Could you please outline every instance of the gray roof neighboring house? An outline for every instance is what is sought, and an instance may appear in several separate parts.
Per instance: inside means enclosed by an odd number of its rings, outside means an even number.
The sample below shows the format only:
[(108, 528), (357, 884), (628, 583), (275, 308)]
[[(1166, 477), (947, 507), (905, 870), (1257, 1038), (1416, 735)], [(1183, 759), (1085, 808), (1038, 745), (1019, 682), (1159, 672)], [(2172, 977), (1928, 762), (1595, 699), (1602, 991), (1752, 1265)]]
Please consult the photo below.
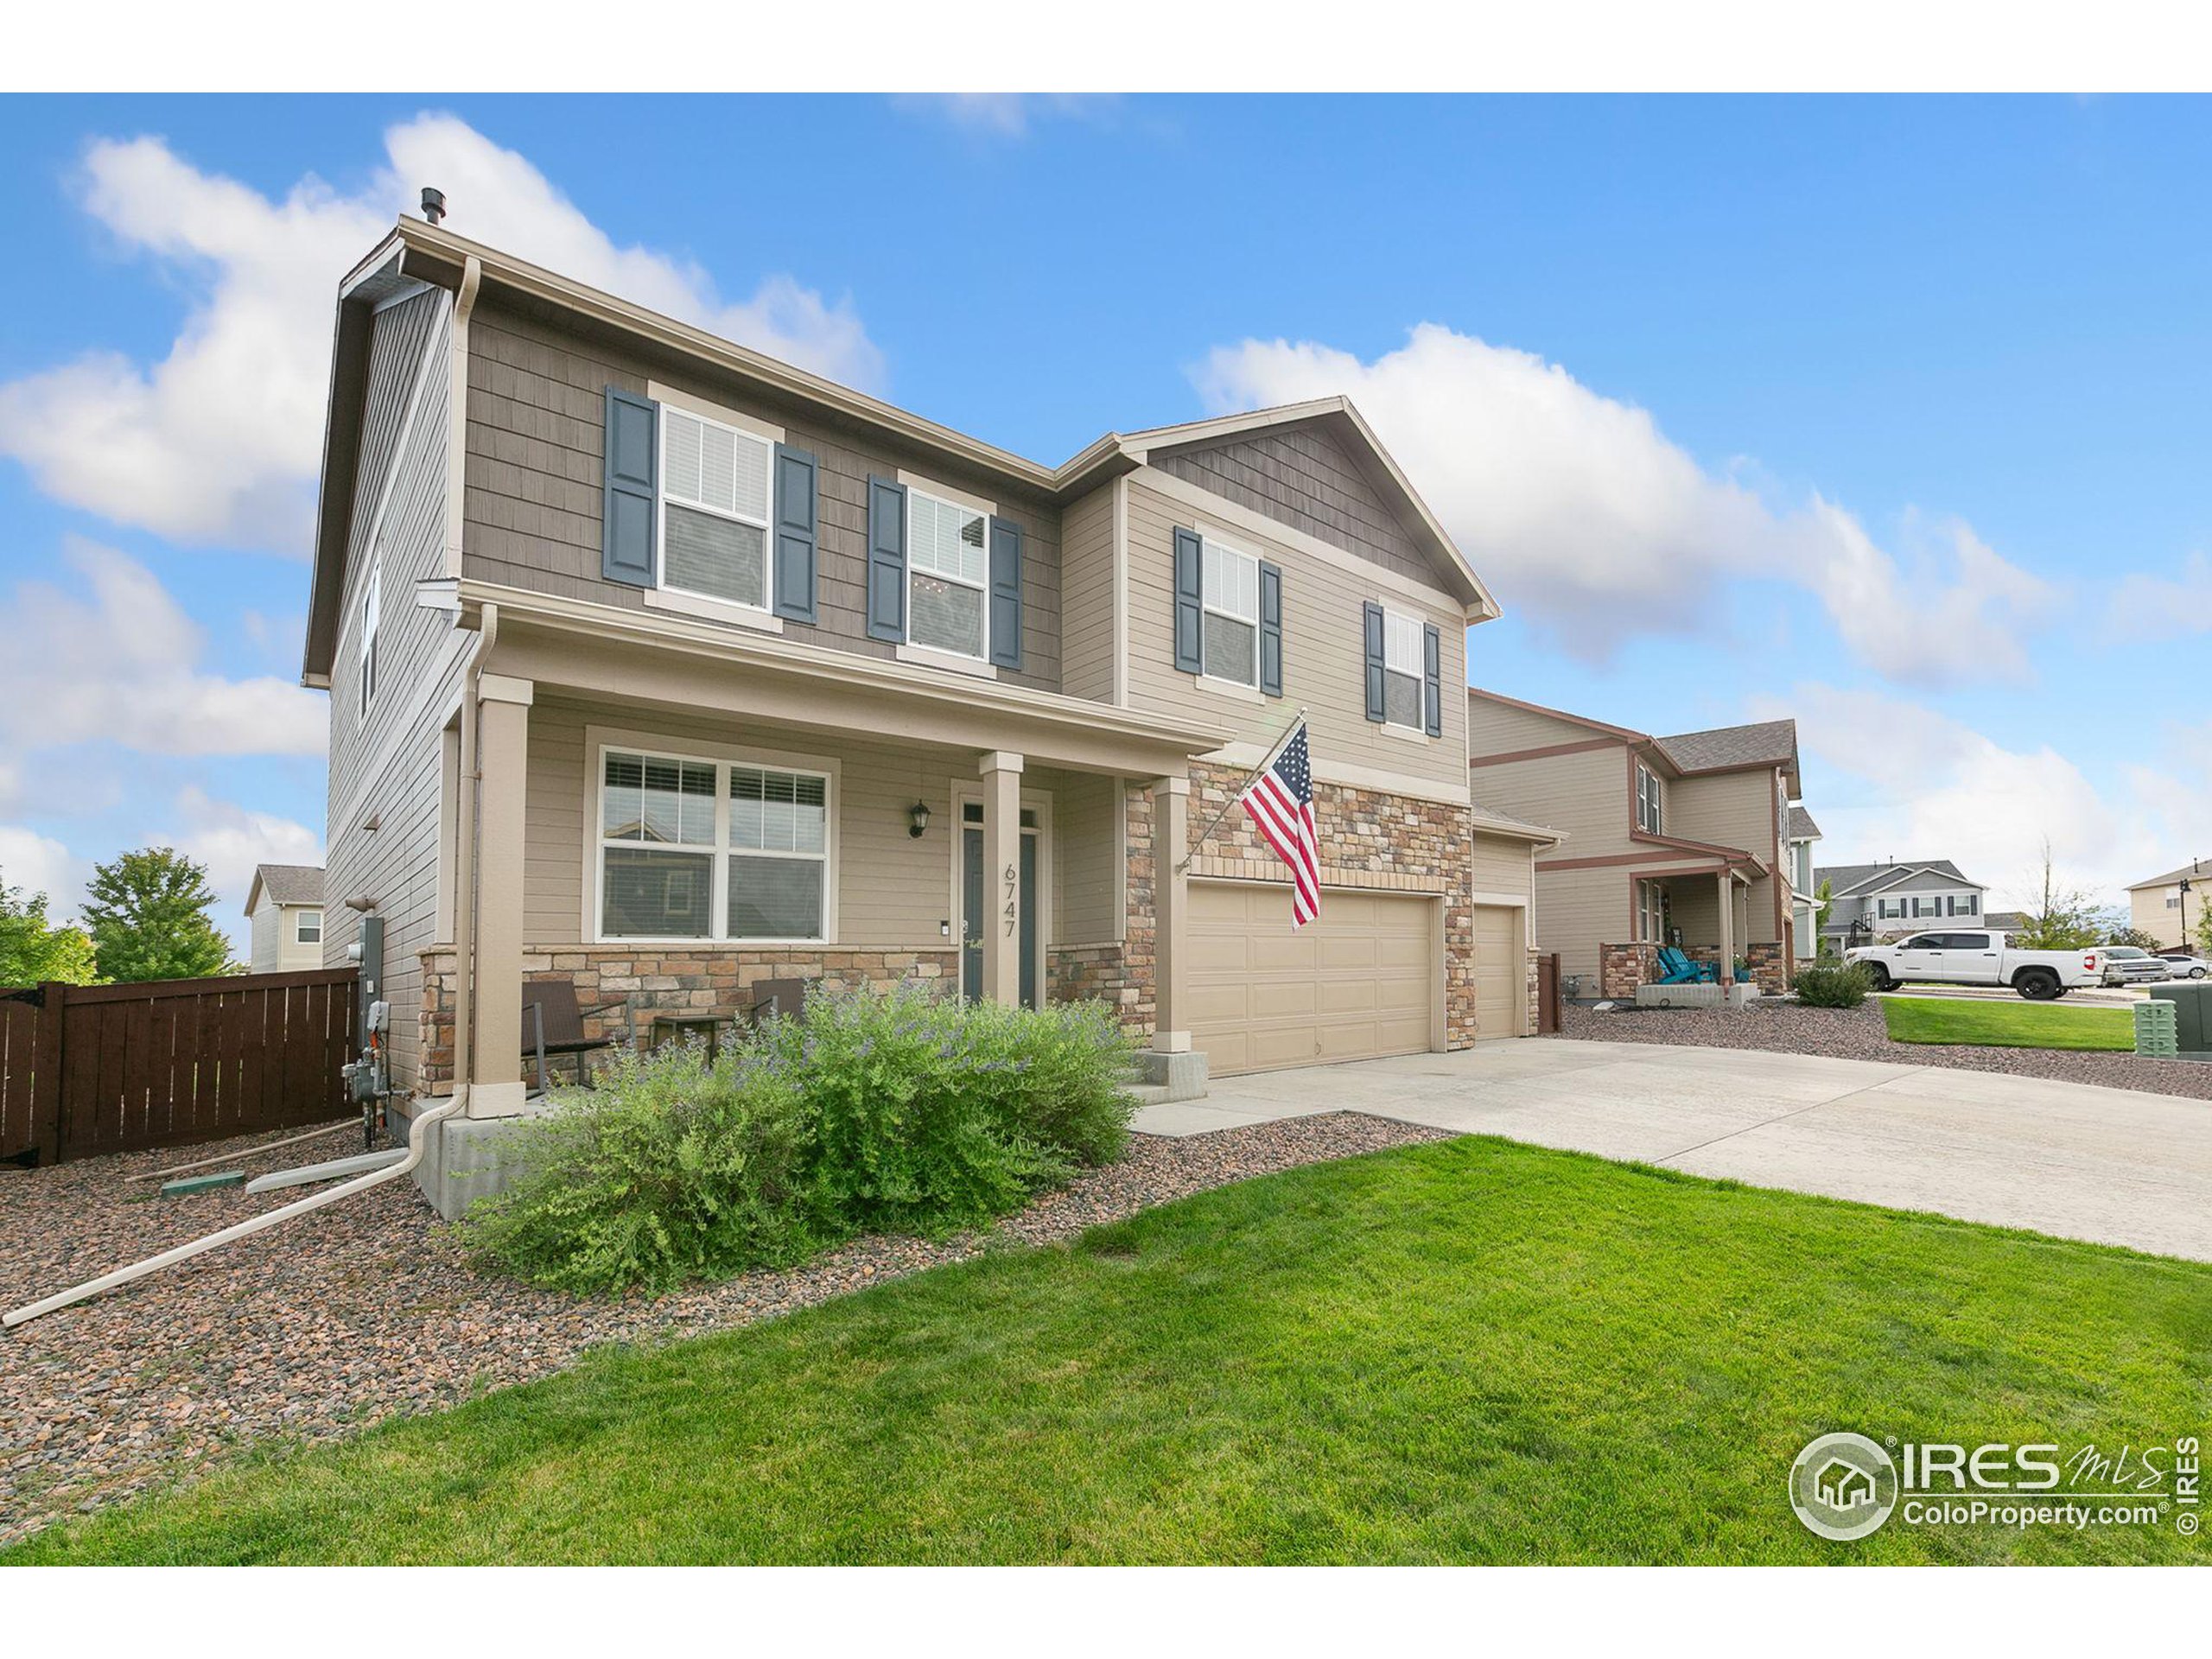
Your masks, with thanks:
[(1786, 839), (1792, 841), (1821, 839), (1822, 832), (1809, 813), (1801, 805), (1792, 804), (1789, 810)]
[(1982, 925), (1991, 930), (2006, 931), (2018, 931), (2027, 925), (2027, 918), (2023, 912), (1988, 912), (1981, 918)]
[(264, 863), (257, 868), (245, 906), (249, 914), (255, 909), (257, 898), (264, 892), (272, 901), (282, 906), (317, 906), (322, 902), (324, 872), (322, 868)]
[(1656, 738), (1656, 746), (1683, 772), (1699, 772), (1767, 765), (1788, 766), (1794, 779), (1798, 764), (1795, 720), (1785, 719)]
[(1871, 863), (1816, 867), (1813, 873), (1815, 887), (1824, 880), (1831, 884), (1834, 897), (1845, 897), (1882, 879), (1904, 876), (1918, 871), (1930, 871), (1953, 878), (1963, 885), (1978, 887), (1983, 885), (1968, 879), (1951, 861), (1942, 859), (1929, 860), (1901, 859)]
[(2131, 884), (2126, 890), (2130, 892), (2174, 886), (2185, 878), (2194, 882), (2202, 880), (2212, 880), (2212, 862), (2199, 859), (2167, 873)]

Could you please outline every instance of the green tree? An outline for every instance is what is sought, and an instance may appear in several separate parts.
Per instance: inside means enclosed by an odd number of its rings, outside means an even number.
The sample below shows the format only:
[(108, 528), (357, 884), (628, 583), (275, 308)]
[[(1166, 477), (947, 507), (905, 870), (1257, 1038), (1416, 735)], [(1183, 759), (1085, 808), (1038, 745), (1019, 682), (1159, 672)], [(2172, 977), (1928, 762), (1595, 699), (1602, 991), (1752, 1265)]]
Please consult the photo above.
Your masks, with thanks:
[(2212, 956), (2212, 908), (2209, 910), (2198, 918), (2196, 931), (2199, 952), (2207, 956)]
[(1823, 936), (1834, 906), (1832, 880), (1824, 878), (1819, 884), (1815, 897), (1817, 901), (1815, 915), (1816, 950), (1821, 954), (1827, 954), (1830, 947)]
[(2088, 892), (2066, 884), (2056, 873), (2050, 843), (2045, 842), (2037, 887), (2038, 899), (2036, 906), (2026, 914), (2024, 925), (2012, 932), (2012, 943), (2018, 948), (2031, 950), (2069, 950), (2092, 948), (2101, 942), (2105, 931), (2101, 909)]
[(90, 984), (96, 977), (93, 943), (81, 927), (50, 924), (48, 916), (48, 898), (43, 892), (27, 893), (0, 880), (0, 988), (22, 988), (49, 981)]
[(96, 867), (80, 912), (94, 942), (99, 970), (108, 980), (126, 982), (217, 976), (228, 970), (229, 944), (207, 914), (216, 899), (203, 866), (168, 847), (131, 851)]
[(2116, 925), (2108, 929), (2104, 943), (2113, 946), (2126, 946), (2154, 950), (2158, 948), (2158, 942), (2153, 936), (2129, 925)]

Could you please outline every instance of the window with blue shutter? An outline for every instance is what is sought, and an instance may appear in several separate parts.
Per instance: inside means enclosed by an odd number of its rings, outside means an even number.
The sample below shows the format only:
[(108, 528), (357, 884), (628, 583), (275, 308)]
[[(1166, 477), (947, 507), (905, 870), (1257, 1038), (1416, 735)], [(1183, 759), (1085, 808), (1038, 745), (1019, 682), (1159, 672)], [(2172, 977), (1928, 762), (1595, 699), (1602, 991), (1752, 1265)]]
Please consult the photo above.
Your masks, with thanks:
[(1283, 690), (1282, 574), (1279, 567), (1262, 561), (1259, 568), (1259, 686), (1264, 696), (1281, 696)]
[(812, 454), (778, 443), (775, 451), (773, 505), (775, 536), (772, 575), (772, 612), (778, 617), (811, 624), (817, 620), (817, 592), (818, 577), (817, 464)]
[(867, 566), (867, 632), (871, 639), (898, 643), (905, 641), (906, 616), (906, 487), (895, 481), (872, 475), (868, 480)]
[(1440, 736), (1442, 728), (1442, 699), (1440, 630), (1434, 625), (1424, 625), (1424, 692), (1426, 734), (1433, 738)]
[(1387, 675), (1385, 659), (1385, 616), (1382, 606), (1372, 601), (1363, 602), (1363, 641), (1364, 667), (1364, 716), (1369, 721), (1381, 723), (1387, 720)]
[(1173, 531), (1173, 647), (1175, 667), (1180, 671), (1194, 674), (1204, 673), (1203, 622), (1203, 572), (1201, 537), (1194, 531), (1177, 527)]
[(652, 587), (656, 580), (657, 464), (658, 406), (652, 401), (609, 385), (606, 389), (603, 443), (604, 475), (602, 574), (607, 580), (637, 587)]
[(989, 659), (995, 665), (1019, 670), (1022, 661), (1022, 624), (1021, 572), (1023, 537), (1020, 525), (994, 516), (988, 524), (990, 588), (988, 630)]

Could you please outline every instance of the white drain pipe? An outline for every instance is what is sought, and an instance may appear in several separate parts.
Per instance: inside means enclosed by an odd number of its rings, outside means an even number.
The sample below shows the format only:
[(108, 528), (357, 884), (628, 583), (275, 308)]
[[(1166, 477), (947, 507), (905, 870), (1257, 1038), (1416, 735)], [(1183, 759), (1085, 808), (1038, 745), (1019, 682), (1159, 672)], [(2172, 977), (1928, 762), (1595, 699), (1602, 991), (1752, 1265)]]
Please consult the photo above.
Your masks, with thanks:
[(13, 1327), (142, 1278), (214, 1249), (276, 1226), (288, 1220), (408, 1174), (421, 1163), (427, 1147), (427, 1133), (465, 1103), (458, 1095), (447, 1103), (413, 1119), (408, 1151), (404, 1160), (122, 1268), (86, 1281), (65, 1291), (0, 1315), (0, 1326)]

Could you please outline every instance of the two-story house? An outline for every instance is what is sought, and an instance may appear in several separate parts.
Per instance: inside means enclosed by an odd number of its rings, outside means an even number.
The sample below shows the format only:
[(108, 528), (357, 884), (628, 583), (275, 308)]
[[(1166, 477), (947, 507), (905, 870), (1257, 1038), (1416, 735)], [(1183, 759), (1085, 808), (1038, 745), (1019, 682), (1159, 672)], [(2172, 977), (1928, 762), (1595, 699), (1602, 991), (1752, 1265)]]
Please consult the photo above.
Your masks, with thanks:
[[(568, 980), (592, 1035), (645, 1037), (658, 1016), (742, 1014), (764, 979), (925, 980), (1003, 1002), (1103, 997), (1147, 1045), (1152, 1074), (1186, 1088), (1194, 1076), (1448, 1047), (1529, 1030), (1530, 855), (1549, 832), (1470, 810), (1464, 685), (1468, 626), (1497, 614), (1485, 587), (1352, 407), (1338, 399), (1099, 439), (1060, 467), (1044, 466), (424, 223), (405, 219), (344, 282), (340, 300), (304, 677), (331, 693), (327, 955), (342, 961), (363, 913), (382, 921), (391, 1062), (402, 1090), (466, 1093), (469, 1117), (520, 1110), (525, 981)], [(1293, 931), (1286, 868), (1232, 803), (1248, 772), (1302, 715), (1310, 731), (1323, 900), (1319, 921)]]
[(324, 967), (322, 895), (323, 870), (320, 868), (264, 863), (257, 867), (244, 908), (249, 922), (251, 943), (249, 966), (256, 973), (311, 969)]
[(2196, 859), (2190, 863), (2129, 886), (2130, 926), (2155, 940), (2158, 949), (2198, 948), (2195, 933), (2212, 899), (2212, 862)]
[(1965, 920), (1974, 925), (2005, 926), (2010, 920), (1986, 912), (1986, 887), (1967, 877), (1948, 859), (1921, 859), (1815, 868), (1814, 872), (1815, 891), (1826, 883), (1831, 894), (1828, 913), (1821, 928), (1821, 941), (1832, 951), (1901, 936), (1938, 918)]
[(1735, 983), (1739, 963), (1764, 991), (1782, 992), (1793, 976), (1800, 909), (1790, 874), (1791, 804), (1802, 788), (1795, 724), (1789, 719), (1661, 737), (1475, 689), (1469, 692), (1469, 766), (1475, 803), (1565, 831), (1562, 843), (1539, 855), (1535, 866), (1537, 909), (1546, 944), (1584, 995), (1628, 996), (1655, 976), (1656, 951), (1668, 944), (1717, 964), (1724, 983)]

